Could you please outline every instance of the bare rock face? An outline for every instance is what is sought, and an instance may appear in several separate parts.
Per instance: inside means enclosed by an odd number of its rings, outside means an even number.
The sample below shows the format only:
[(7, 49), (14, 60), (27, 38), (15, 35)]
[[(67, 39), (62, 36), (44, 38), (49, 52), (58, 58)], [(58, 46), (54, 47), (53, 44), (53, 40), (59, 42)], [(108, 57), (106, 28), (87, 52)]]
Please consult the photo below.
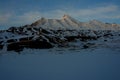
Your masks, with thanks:
[(10, 51), (15, 50), (16, 51), (20, 51), (24, 48), (29, 48), (42, 49), (46, 49), (54, 47), (49, 43), (45, 41), (34, 40), (32, 41), (24, 41), (12, 43), (7, 46), (7, 50)]

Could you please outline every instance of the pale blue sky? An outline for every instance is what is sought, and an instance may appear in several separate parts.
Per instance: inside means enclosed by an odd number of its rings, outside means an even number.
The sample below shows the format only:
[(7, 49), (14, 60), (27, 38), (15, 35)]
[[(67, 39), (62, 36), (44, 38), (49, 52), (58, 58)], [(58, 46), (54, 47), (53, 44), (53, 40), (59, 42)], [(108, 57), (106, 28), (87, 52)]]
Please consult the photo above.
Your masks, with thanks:
[(64, 14), (68, 14), (73, 17), (79, 20), (80, 21), (88, 21), (94, 19), (96, 19), (105, 22), (115, 23), (119, 23), (120, 25), (120, 0), (0, 0), (0, 28), (3, 29), (7, 27), (14, 26), (20, 26), (25, 24), (29, 24), (41, 18), (41, 17), (52, 18), (61, 18)]

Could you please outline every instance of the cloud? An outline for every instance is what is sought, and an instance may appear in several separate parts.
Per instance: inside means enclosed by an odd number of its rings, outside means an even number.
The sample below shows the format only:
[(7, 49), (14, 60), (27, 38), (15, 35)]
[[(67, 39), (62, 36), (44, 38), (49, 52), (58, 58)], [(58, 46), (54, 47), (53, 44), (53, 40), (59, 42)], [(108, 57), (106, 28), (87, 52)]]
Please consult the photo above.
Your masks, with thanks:
[(45, 16), (50, 17), (49, 15), (51, 15), (52, 18), (61, 18), (61, 16), (65, 15), (63, 14), (68, 14), (73, 17), (75, 17), (75, 18), (80, 20), (87, 21), (93, 19), (120, 19), (120, 10), (118, 5), (104, 5), (100, 6), (97, 6), (92, 8), (78, 9), (73, 8), (67, 9), (63, 10), (65, 9), (60, 9), (48, 12), (50, 13), (45, 15)]
[(42, 15), (41, 14), (41, 13), (37, 11), (32, 11), (34, 12), (28, 12), (18, 16), (16, 14), (17, 21), (16, 19), (15, 23), (20, 24), (24, 24), (27, 23), (25, 24), (31, 23), (36, 20), (40, 19)]
[(0, 14), (0, 24), (8, 22), (11, 16), (12, 15), (8, 13), (6, 14)]
[(89, 16), (93, 15), (91, 16), (95, 15), (104, 14), (109, 12), (113, 12), (118, 10), (118, 6), (114, 5), (111, 5), (107, 6), (102, 7), (104, 6), (101, 7), (93, 8), (78, 10), (77, 12), (77, 15), (82, 16)]
[(40, 12), (36, 11), (30, 11), (32, 12), (27, 12), (20, 15), (14, 14), (16, 13), (13, 13), (9, 14), (11, 13), (7, 14), (0, 14), (0, 26), (6, 26), (4, 27), (9, 26), (7, 27), (14, 26), (21, 26), (26, 24), (30, 24), (35, 21), (41, 18), (41, 16), (42, 16)]
[(119, 6), (115, 5), (107, 5), (105, 6), (99, 6), (94, 8), (82, 9), (77, 10), (79, 9), (77, 9), (72, 11), (68, 11), (68, 14), (69, 12), (71, 16), (72, 14), (72, 16), (82, 20), (85, 21), (87, 21), (93, 19), (119, 19), (120, 17), (120, 13)]
[(76, 18), (89, 19), (89, 20), (92, 19), (96, 18), (97, 19), (104, 18), (108, 19), (106, 18), (112, 19), (116, 19), (120, 18), (119, 15), (120, 17), (120, 10), (118, 5), (104, 5), (100, 6), (97, 6), (92, 8), (82, 9), (77, 9), (73, 8), (67, 9), (59, 9), (46, 12), (40, 12), (42, 17), (43, 16), (44, 16), (48, 18), (60, 18), (65, 14), (67, 14), (71, 16)]
[(28, 24), (30, 24), (35, 21), (41, 18), (41, 17), (52, 18), (60, 18), (65, 14), (69, 14), (71, 16), (81, 20), (86, 21), (93, 19), (120, 19), (120, 10), (118, 5), (104, 5), (100, 6), (96, 6), (92, 8), (78, 9), (74, 8), (66, 9), (58, 9), (44, 12), (36, 11), (33, 10), (33, 11), (26, 12), (22, 14), (18, 14), (20, 15), (14, 13), (14, 14), (12, 13), (0, 14), (0, 25), (7, 26), (5, 25), (10, 26), (18, 26)]

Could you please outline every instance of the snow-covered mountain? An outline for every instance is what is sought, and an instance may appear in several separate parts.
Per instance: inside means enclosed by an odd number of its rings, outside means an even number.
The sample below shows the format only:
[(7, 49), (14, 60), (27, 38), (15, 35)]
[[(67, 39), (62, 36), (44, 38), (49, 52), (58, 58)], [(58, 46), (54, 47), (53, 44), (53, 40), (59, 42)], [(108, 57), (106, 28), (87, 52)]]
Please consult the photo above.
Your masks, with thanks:
[(5, 30), (1, 30), (0, 33), (0, 50), (5, 51), (10, 51), (12, 50), (19, 51), (24, 48), (43, 48), (41, 49), (46, 48), (61, 47), (76, 46), (70, 43), (72, 43), (76, 42), (77, 46), (81, 47), (82, 48), (87, 48), (90, 46), (94, 45), (96, 43), (91, 43), (88, 41), (100, 41), (102, 42), (111, 40), (115, 38), (119, 38), (120, 36), (120, 26), (119, 24), (115, 24), (105, 23), (95, 20), (94, 20), (87, 22), (80, 22), (77, 20), (73, 18), (68, 15), (65, 15), (61, 18), (63, 19), (50, 19), (42, 18), (39, 20), (29, 25), (27, 25), (19, 27), (10, 27), (9, 29)]
[(42, 18), (31, 25), (29, 26), (37, 27), (41, 27), (45, 29), (59, 30), (60, 29), (74, 30), (72, 29), (80, 30), (84, 30), (88, 29), (93, 30), (120, 30), (120, 24), (115, 24), (105, 23), (95, 20), (94, 20), (87, 22), (81, 22), (73, 18), (68, 15), (65, 15), (61, 18), (63, 19), (50, 19)]
[(31, 26), (36, 27), (41, 27), (45, 29), (59, 30), (60, 29), (67, 29), (71, 30), (74, 29), (78, 29), (79, 25), (79, 21), (78, 21), (67, 15), (65, 15), (61, 18), (63, 19), (50, 19), (42, 18), (34, 23), (32, 24), (31, 25)]

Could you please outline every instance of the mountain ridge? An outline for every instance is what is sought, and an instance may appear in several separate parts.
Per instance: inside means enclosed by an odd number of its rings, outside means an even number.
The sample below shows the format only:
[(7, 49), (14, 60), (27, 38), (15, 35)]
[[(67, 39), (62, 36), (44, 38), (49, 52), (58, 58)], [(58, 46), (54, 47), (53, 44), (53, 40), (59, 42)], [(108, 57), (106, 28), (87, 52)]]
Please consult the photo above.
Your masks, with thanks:
[[(120, 29), (118, 24), (108, 24), (95, 20), (93, 20), (89, 22), (80, 22), (77, 20), (67, 15), (65, 15), (60, 19), (50, 19), (42, 18), (33, 23), (32, 24), (19, 27), (10, 27), (9, 29), (5, 30), (1, 30), (0, 33), (0, 50), (5, 51), (13, 51), (11, 50), (19, 51), (23, 50), (25, 48), (45, 49), (56, 47), (73, 47), (71, 46), (75, 47), (77, 45), (71, 45), (71, 43), (79, 42), (77, 47), (83, 48), (87, 48), (92, 46), (93, 45), (92, 41), (99, 41), (104, 42), (114, 39), (115, 37), (118, 38), (120, 37)], [(91, 40), (91, 43), (88, 42), (90, 42)], [(97, 44), (99, 43), (94, 43)]]
[(69, 30), (75, 29), (80, 30), (84, 29), (97, 30), (120, 30), (120, 24), (106, 23), (96, 20), (95, 19), (88, 22), (80, 22), (80, 21), (75, 19), (68, 15), (64, 15), (61, 19), (50, 19), (42, 18), (39, 20), (38, 20), (30, 25), (31, 26), (37, 27), (41, 27), (45, 29), (54, 29), (52, 30), (56, 29), (54, 30), (63, 29), (71, 29)]
[[(30, 24), (25, 25), (17, 27), (15, 26), (11, 26), (14, 27), (18, 28), (21, 27), (35, 27), (40, 28), (40, 27), (45, 29), (58, 30), (62, 29), (65, 30), (120, 30), (120, 24), (112, 23), (107, 23), (94, 19), (87, 22), (82, 22), (76, 19), (75, 19), (67, 14), (68, 15), (64, 14), (66, 15), (63, 15), (61, 19), (49, 19), (48, 17), (48, 19), (44, 17), (42, 17), (38, 20), (37, 20), (34, 22)], [(1, 31), (6, 31), (4, 30), (0, 30)]]

